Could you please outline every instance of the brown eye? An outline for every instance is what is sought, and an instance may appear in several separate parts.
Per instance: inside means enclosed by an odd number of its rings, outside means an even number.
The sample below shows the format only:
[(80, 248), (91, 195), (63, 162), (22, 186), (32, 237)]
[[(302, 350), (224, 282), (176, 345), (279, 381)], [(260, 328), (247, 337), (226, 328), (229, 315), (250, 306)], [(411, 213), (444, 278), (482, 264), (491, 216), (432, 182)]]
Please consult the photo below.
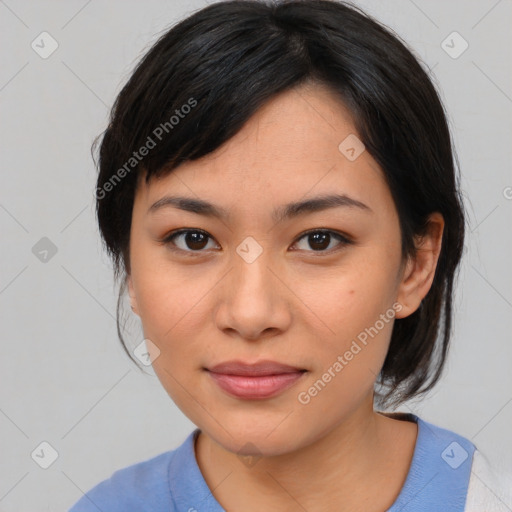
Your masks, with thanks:
[[(298, 239), (300, 240), (305, 239), (305, 245), (310, 247), (315, 252), (330, 252), (332, 248), (331, 243), (336, 240), (338, 240), (338, 247), (350, 244), (352, 242), (345, 237), (335, 232), (327, 230), (315, 230), (304, 234)], [(308, 247), (304, 247), (300, 250), (308, 250)]]
[(211, 238), (206, 232), (199, 230), (180, 230), (172, 233), (162, 241), (166, 244), (171, 244), (175, 246), (180, 250), (187, 252), (201, 252), (207, 246), (208, 242)]

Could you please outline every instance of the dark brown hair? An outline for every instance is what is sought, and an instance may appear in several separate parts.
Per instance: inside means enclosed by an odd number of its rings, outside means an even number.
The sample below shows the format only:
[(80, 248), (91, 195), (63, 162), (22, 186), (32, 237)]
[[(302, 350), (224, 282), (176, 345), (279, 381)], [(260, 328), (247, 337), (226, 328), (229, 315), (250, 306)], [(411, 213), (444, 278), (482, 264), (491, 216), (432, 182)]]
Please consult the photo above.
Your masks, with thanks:
[(329, 0), (265, 1), (220, 1), (197, 11), (164, 33), (143, 57), (115, 101), (108, 126), (103, 134), (99, 150), (96, 198), (99, 227), (106, 248), (113, 261), (116, 280), (121, 278), (117, 314), (118, 335), (128, 355), (120, 327), (120, 306), (130, 268), (129, 241), (133, 201), (138, 181), (145, 171), (147, 183), (154, 176), (166, 175), (183, 162), (207, 155), (235, 135), (253, 114), (276, 94), (308, 82), (326, 85), (351, 111), (358, 135), (371, 155), (382, 168), (399, 215), (404, 259), (415, 254), (414, 236), (424, 233), (428, 214), (438, 211), (443, 215), (445, 223), (441, 251), (432, 286), (418, 310), (404, 319), (396, 319), (388, 353), (377, 381), (376, 398), (379, 405), (395, 405), (430, 390), (439, 379), (446, 359), (452, 328), (452, 297), (456, 272), (463, 252), (465, 218), (455, 165), (456, 158), (443, 105), (427, 72), (399, 36), (352, 4)]

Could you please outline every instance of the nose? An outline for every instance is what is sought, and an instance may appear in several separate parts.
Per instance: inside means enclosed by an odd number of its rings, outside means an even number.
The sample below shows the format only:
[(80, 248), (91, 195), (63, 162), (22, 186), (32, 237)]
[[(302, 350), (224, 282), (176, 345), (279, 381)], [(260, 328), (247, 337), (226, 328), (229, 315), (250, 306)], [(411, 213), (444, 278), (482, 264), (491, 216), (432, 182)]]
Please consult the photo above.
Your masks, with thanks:
[(279, 277), (279, 271), (272, 267), (272, 263), (264, 252), (254, 260), (245, 259), (237, 254), (234, 258), (233, 265), (218, 289), (217, 306), (215, 313), (215, 321), (219, 329), (249, 341), (254, 341), (264, 338), (272, 337), (288, 329), (292, 317), (290, 299), (291, 293)]

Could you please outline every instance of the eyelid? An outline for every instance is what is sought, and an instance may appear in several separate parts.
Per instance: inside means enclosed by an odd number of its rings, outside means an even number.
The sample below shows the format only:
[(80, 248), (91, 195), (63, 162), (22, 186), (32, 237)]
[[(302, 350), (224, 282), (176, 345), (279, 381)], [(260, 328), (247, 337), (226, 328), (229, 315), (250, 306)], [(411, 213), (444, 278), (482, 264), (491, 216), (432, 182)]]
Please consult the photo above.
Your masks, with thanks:
[[(318, 228), (313, 228), (298, 235), (294, 240), (293, 245), (297, 244), (301, 239), (312, 233), (327, 233), (335, 236), (339, 241), (338, 247), (325, 251), (303, 251), (306, 252), (311, 253), (316, 256), (328, 255), (333, 253), (345, 246), (354, 244), (352, 238), (345, 234), (333, 229), (320, 227)], [(163, 245), (174, 245), (172, 241), (173, 238), (189, 232), (196, 232), (204, 235), (211, 240), (215, 240), (215, 238), (206, 231), (199, 228), (179, 228), (168, 233), (159, 241)], [(208, 251), (200, 250), (184, 250), (174, 246), (170, 250), (181, 252), (191, 256)]]

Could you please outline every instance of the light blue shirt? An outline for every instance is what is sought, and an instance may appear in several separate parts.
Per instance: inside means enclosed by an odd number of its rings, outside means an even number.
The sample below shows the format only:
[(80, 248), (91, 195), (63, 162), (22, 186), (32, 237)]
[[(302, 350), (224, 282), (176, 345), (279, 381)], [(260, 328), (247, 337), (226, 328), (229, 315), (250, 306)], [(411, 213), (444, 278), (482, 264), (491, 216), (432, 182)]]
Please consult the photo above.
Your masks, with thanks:
[[(210, 492), (195, 458), (194, 441), (200, 430), (196, 428), (177, 449), (166, 452), (147, 460), (116, 471), (110, 478), (98, 484), (83, 496), (68, 512), (225, 512)], [(418, 434), (411, 464), (406, 480), (399, 495), (387, 512), (464, 512), (475, 446), (467, 439), (453, 432), (428, 423), (413, 414), (395, 413), (395, 415), (418, 423)]]

